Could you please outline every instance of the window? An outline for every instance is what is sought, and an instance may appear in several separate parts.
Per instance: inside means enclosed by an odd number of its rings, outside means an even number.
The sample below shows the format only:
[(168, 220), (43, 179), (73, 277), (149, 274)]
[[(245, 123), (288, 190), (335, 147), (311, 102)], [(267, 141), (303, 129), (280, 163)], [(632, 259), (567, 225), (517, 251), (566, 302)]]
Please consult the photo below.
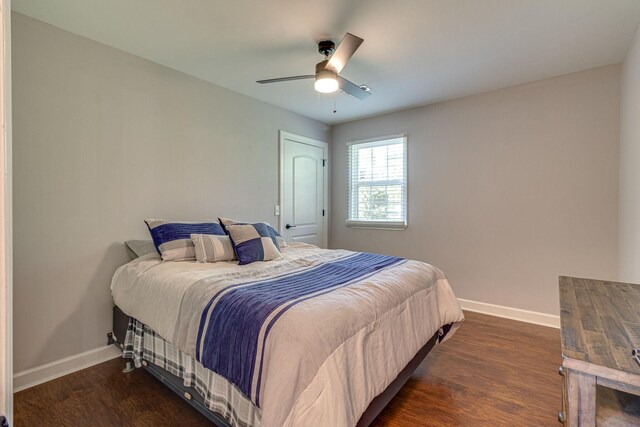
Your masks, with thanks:
[(407, 225), (407, 164), (406, 148), (407, 140), (406, 135), (400, 135), (370, 140), (347, 143), (348, 149), (349, 208), (347, 222), (347, 226), (354, 227), (405, 229)]

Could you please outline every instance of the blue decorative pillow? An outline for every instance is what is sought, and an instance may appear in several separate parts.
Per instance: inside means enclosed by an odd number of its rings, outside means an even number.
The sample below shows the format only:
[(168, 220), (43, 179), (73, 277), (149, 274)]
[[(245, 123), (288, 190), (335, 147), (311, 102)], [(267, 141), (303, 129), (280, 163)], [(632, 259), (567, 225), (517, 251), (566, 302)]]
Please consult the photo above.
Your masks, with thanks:
[(195, 247), (191, 238), (191, 234), (201, 234), (224, 235), (226, 234), (218, 222), (195, 222), (171, 221), (160, 219), (145, 219), (155, 246), (162, 257), (163, 261), (170, 261), (195, 260)]
[(240, 265), (249, 264), (258, 261), (267, 261), (281, 258), (281, 254), (278, 248), (275, 236), (272, 233), (268, 224), (264, 223), (257, 223), (255, 224), (238, 224), (228, 225), (226, 229), (231, 239), (237, 257)]
[[(278, 248), (281, 249), (288, 246), (284, 238), (280, 235), (278, 231), (268, 223), (265, 222), (274, 238), (276, 242)], [(228, 233), (227, 227), (230, 225), (243, 225), (250, 224), (249, 222), (233, 220), (231, 219), (219, 217), (219, 221), (224, 230)]]

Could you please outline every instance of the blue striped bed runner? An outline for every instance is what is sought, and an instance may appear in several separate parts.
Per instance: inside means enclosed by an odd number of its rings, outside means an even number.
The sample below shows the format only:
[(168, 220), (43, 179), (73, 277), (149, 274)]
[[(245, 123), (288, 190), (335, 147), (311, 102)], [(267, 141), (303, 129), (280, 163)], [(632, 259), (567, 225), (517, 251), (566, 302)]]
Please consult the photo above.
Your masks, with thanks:
[[(258, 354), (258, 348), (264, 349), (268, 335), (273, 326), (288, 309), (301, 302), (360, 281), (382, 269), (401, 263), (404, 259), (390, 256), (364, 253), (358, 253), (335, 261), (323, 263), (305, 270), (288, 274), (267, 280), (234, 284), (223, 289), (213, 296), (202, 313), (197, 337), (196, 358), (205, 367), (221, 375), (234, 384), (260, 407), (259, 391), (262, 374), (262, 366), (263, 354)], [(257, 392), (252, 396), (252, 383), (257, 373)], [(266, 327), (261, 347), (258, 338), (264, 325)], [(265, 325), (268, 318), (276, 310), (277, 314)], [(255, 370), (256, 360), (260, 360), (260, 365), (256, 374)]]

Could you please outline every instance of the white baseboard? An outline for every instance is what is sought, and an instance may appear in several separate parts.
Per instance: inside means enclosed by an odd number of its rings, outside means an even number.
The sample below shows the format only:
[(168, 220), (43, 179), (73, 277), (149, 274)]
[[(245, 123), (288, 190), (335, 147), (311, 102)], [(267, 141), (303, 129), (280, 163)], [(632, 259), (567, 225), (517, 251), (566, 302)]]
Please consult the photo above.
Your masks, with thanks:
[(109, 345), (84, 352), (33, 368), (16, 373), (13, 378), (14, 393), (80, 370), (87, 368), (92, 366), (115, 358), (122, 355), (121, 351), (114, 345)]
[(457, 298), (463, 310), (496, 316), (549, 327), (560, 328), (560, 316), (515, 308), (497, 305), (493, 304)]

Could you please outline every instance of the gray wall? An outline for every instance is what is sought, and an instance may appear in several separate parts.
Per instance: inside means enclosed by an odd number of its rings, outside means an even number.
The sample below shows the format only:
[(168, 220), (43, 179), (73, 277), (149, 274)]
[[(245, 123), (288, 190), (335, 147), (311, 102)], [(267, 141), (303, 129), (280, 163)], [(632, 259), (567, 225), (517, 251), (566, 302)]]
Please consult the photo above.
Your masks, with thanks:
[[(620, 67), (615, 65), (567, 75), (460, 99), (334, 126), (332, 132), (332, 153), (333, 165), (331, 246), (397, 255), (430, 262), (446, 271), (457, 297), (558, 315), (557, 275), (566, 275), (612, 279), (616, 277), (617, 255), (619, 108)], [(408, 132), (409, 227), (404, 231), (350, 229), (345, 226), (347, 208), (346, 141), (402, 132)]]
[(14, 348), (16, 372), (105, 345), (107, 332), (111, 331), (110, 279), (116, 268), (127, 260), (122, 240), (149, 236), (143, 221), (147, 216), (180, 219), (213, 218), (217, 215), (274, 221), (273, 206), (278, 201), (278, 128), (327, 141), (329, 128), (316, 122), (20, 15), (14, 14), (13, 24), (14, 204), (15, 219)]
[[(142, 220), (148, 216), (201, 219), (224, 215), (276, 221), (272, 210), (277, 201), (277, 130), (282, 129), (321, 140), (329, 140), (329, 127), (15, 13), (13, 18), (15, 309), (14, 351), (16, 372), (104, 345), (110, 326), (110, 278), (116, 268), (127, 260), (122, 240), (148, 237)], [(618, 214), (619, 66), (610, 66), (336, 126), (332, 134), (332, 190), (331, 245), (337, 247), (394, 254), (424, 260), (442, 268), (448, 274), (458, 297), (557, 314), (557, 274), (610, 278), (616, 276)], [(346, 229), (346, 141), (402, 132), (409, 134), (409, 227), (405, 232)], [(625, 141), (638, 141), (638, 127), (627, 120), (635, 139), (625, 139), (625, 117), (638, 116), (638, 96), (623, 99), (623, 166)], [(625, 67), (623, 80), (638, 93), (638, 37)], [(640, 184), (636, 178), (622, 181), (621, 194), (631, 195)], [(625, 99), (635, 101), (635, 111), (625, 107)], [(624, 194), (625, 182), (638, 183)], [(640, 142), (632, 146), (640, 159)], [(624, 231), (621, 212), (621, 252)]]
[(621, 86), (621, 118), (620, 141), (620, 196), (619, 219), (619, 280), (640, 283), (640, 29), (638, 29), (622, 67)]

